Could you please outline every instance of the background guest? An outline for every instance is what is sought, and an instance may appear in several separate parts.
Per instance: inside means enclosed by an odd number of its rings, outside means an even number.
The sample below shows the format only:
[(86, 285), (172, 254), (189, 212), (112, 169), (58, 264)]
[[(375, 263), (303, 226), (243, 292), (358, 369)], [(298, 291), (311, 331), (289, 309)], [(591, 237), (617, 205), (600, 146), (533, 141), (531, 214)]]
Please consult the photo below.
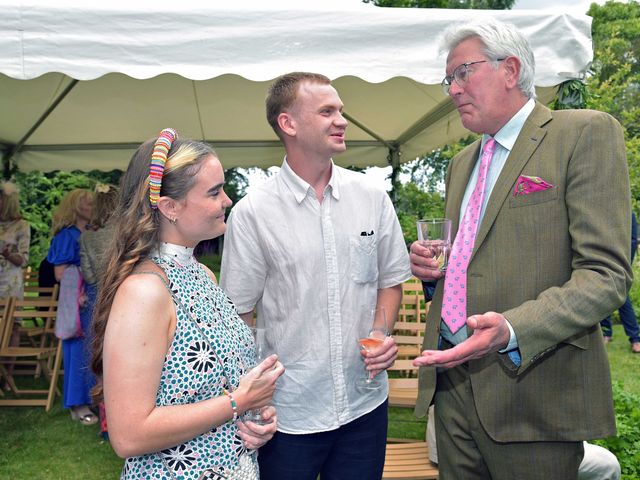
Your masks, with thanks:
[[(14, 297), (19, 299), (23, 298), (24, 280), (23, 269), (27, 264), (29, 256), (30, 234), (30, 226), (22, 217), (19, 204), (19, 193), (15, 184), (10, 182), (1, 182), (0, 187), (0, 298)], [(17, 329), (13, 329), (10, 341), (10, 345), (16, 345), (19, 340)], [(7, 368), (10, 375), (13, 371), (14, 365), (10, 363)], [(9, 385), (3, 380), (2, 388), (6, 390), (10, 389)]]
[[(640, 353), (640, 330), (635, 312), (629, 295), (627, 295), (625, 302), (618, 310), (621, 322), (631, 344), (631, 349), (632, 353)], [(633, 264), (638, 245), (638, 231), (636, 215), (632, 211), (631, 232), (631, 263)], [(604, 340), (606, 343), (611, 342), (613, 335), (611, 315), (610, 315), (600, 322), (603, 332)]]
[(20, 210), (18, 189), (14, 183), (4, 181), (0, 186), (0, 298), (12, 297), (23, 298), (23, 268), (28, 264), (30, 239), (30, 226), (22, 217)]
[[(115, 209), (117, 198), (117, 189), (111, 185), (99, 184), (95, 188), (95, 196), (93, 212), (93, 218), (91, 222), (92, 229), (85, 231), (80, 237), (81, 270), (85, 283), (84, 287), (87, 300), (85, 306), (81, 311), (81, 315), (89, 317), (82, 322), (91, 324), (91, 320), (95, 303), (99, 278), (104, 271), (104, 255), (114, 236), (114, 223), (111, 218)], [(103, 436), (107, 438), (107, 421), (102, 400), (99, 404), (100, 429)]]
[[(83, 189), (76, 189), (67, 193), (53, 214), (52, 241), (46, 258), (54, 267), (55, 279), (60, 282), (64, 275), (71, 275), (74, 271), (79, 274), (80, 258), (79, 238), (81, 234), (86, 231), (92, 218), (93, 200), (93, 192)], [(71, 409), (71, 417), (85, 425), (95, 424), (98, 420), (97, 415), (90, 409), (91, 401), (90, 391), (96, 382), (89, 368), (89, 361), (87, 336), (90, 326), (88, 316), (80, 314), (82, 334), (76, 337), (63, 340), (63, 363), (64, 367), (63, 386), (63, 407)], [(59, 296), (61, 301), (76, 302), (80, 307), (87, 299), (75, 289), (65, 287), (61, 284)]]

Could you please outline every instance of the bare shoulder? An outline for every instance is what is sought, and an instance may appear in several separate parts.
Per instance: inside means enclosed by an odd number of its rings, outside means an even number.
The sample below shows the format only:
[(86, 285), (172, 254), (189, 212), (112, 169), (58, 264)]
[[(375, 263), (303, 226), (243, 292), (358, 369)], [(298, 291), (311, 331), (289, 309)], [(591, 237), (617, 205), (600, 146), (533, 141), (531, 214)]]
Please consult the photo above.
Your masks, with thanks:
[(172, 301), (166, 285), (168, 280), (163, 270), (150, 261), (145, 261), (140, 265), (122, 282), (117, 291), (114, 300), (114, 307), (124, 304), (132, 307), (136, 309), (143, 305), (152, 311), (165, 311)]

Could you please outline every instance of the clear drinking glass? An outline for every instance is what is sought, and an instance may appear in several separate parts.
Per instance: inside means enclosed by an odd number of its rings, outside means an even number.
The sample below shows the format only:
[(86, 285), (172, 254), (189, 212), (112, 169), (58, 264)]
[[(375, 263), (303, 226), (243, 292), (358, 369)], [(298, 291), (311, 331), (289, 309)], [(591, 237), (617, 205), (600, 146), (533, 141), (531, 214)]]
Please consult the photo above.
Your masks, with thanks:
[(420, 244), (431, 251), (431, 255), (438, 260), (440, 271), (445, 271), (447, 267), (449, 254), (451, 247), (451, 220), (444, 218), (418, 220), (417, 224), (418, 240)]
[[(267, 358), (270, 354), (268, 350), (268, 346), (266, 338), (266, 329), (262, 327), (250, 327), (252, 332), (255, 344), (255, 353), (256, 351), (255, 365), (257, 365)], [(257, 424), (264, 425), (266, 422), (262, 418), (260, 409), (256, 409), (247, 411), (244, 416), (244, 420), (252, 421)]]
[[(370, 352), (381, 346), (385, 339), (389, 334), (386, 313), (384, 307), (377, 307), (369, 311), (370, 322), (361, 326), (357, 341), (360, 349)], [(380, 381), (371, 375), (371, 372), (367, 371), (365, 366), (365, 370), (366, 376), (356, 380), (356, 385), (360, 390), (365, 391), (376, 390), (384, 386)]]

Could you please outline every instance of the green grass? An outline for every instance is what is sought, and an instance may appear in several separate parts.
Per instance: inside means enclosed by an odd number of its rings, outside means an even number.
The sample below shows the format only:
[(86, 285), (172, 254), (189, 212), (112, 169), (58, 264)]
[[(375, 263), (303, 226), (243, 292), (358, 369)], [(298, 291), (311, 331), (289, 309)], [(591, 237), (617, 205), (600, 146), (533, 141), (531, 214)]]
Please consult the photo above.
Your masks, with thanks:
[(84, 426), (71, 420), (69, 412), (62, 409), (59, 399), (50, 413), (45, 412), (43, 407), (1, 407), (0, 413), (0, 479), (13, 480), (67, 480), (80, 479), (93, 480), (118, 478), (123, 462), (113, 452), (109, 443), (104, 441), (100, 435), (98, 425)]
[(613, 331), (613, 341), (608, 344), (607, 348), (612, 374), (612, 381), (620, 381), (624, 386), (624, 390), (635, 395), (640, 395), (640, 375), (637, 374), (640, 370), (640, 354), (632, 354), (630, 348), (630, 344), (622, 326), (618, 324), (614, 324)]

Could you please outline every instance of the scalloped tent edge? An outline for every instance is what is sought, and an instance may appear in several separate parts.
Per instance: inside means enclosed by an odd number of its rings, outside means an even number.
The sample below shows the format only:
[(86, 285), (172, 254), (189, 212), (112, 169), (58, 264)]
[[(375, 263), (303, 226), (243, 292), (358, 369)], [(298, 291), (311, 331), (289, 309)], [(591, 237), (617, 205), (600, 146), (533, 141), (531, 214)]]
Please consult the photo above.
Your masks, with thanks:
[(115, 1), (109, 5), (91, 6), (68, 0), (49, 5), (43, 0), (25, 2), (0, 0), (3, 13), (0, 35), (0, 149), (6, 173), (14, 164), (21, 170), (101, 170), (124, 169), (137, 145), (169, 125), (185, 136), (211, 142), (226, 168), (281, 165), (284, 151), (265, 119), (264, 96), (273, 78), (291, 71), (316, 71), (329, 76), (341, 96), (350, 125), (347, 131), (347, 151), (335, 159), (338, 164), (364, 166), (396, 166), (467, 135), (451, 102), (439, 88), (445, 62), (437, 47), (443, 30), (452, 23), (487, 15), (517, 25), (531, 41), (537, 62), (536, 87), (540, 101), (549, 102), (561, 81), (585, 76), (593, 58), (590, 17), (525, 11), (495, 11), (383, 8), (282, 10), (204, 6), (193, 0), (185, 0), (174, 6), (155, 5), (152, 16), (146, 2)]

